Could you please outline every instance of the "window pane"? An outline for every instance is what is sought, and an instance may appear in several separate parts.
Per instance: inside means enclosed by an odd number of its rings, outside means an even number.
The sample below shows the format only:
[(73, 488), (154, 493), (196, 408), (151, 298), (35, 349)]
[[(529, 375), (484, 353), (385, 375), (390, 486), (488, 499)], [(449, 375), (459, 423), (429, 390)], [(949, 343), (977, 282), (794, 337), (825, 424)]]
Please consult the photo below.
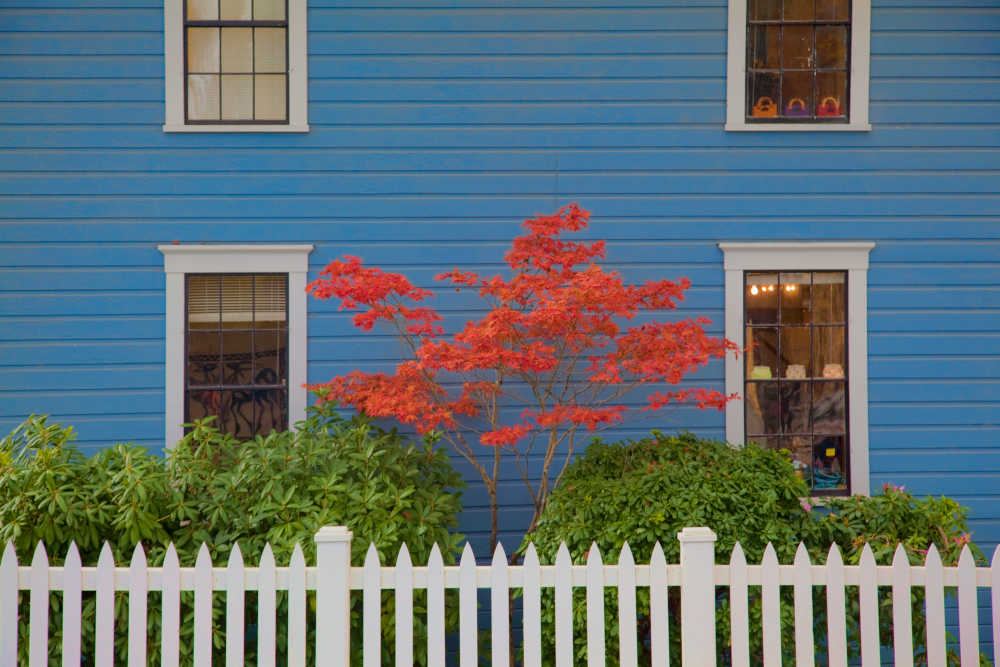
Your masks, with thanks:
[(286, 120), (286, 75), (256, 75), (255, 80), (255, 119), (260, 120)]
[(254, 287), (254, 318), (257, 328), (284, 328), (288, 325), (286, 321), (287, 301), (287, 280), (285, 276), (256, 276)]
[(785, 117), (791, 117), (798, 118), (812, 115), (812, 74), (808, 72), (790, 72), (782, 75), (782, 89), (781, 98), (782, 102), (781, 115)]
[(780, 27), (772, 25), (752, 25), (750, 31), (750, 67), (758, 69), (779, 69), (779, 37)]
[(816, 18), (823, 20), (847, 20), (849, 17), (849, 0), (817, 0), (816, 5)]
[(227, 385), (248, 385), (252, 383), (252, 333), (248, 331), (224, 331), (222, 335), (223, 383)]
[(250, 0), (221, 0), (221, 18), (224, 20), (251, 20), (251, 9)]
[(253, 49), (251, 28), (222, 28), (222, 53), (221, 60), (222, 71), (228, 73), (252, 73), (252, 61)]
[(813, 321), (819, 323), (842, 323), (846, 321), (845, 294), (845, 275), (841, 272), (835, 273), (815, 273), (813, 277)]
[(253, 0), (253, 8), (254, 18), (258, 20), (285, 20), (285, 0)]
[(287, 399), (285, 390), (265, 390), (253, 392), (254, 424), (254, 434), (266, 435), (273, 430), (286, 430), (288, 421), (287, 410)]
[(814, 0), (783, 0), (784, 15), (783, 17), (785, 21), (814, 20)]
[(214, 20), (218, 19), (218, 0), (186, 0), (187, 20)]
[(254, 66), (256, 72), (286, 72), (285, 28), (256, 28), (254, 36)]
[(188, 329), (215, 329), (219, 328), (221, 303), (219, 293), (219, 276), (188, 276), (187, 281), (187, 311)]
[(813, 407), (812, 411), (813, 431), (820, 434), (846, 434), (845, 423), (845, 383), (841, 381), (828, 382), (824, 381), (814, 382), (813, 391)]
[(747, 367), (746, 371), (748, 379), (769, 379), (777, 377), (778, 341), (778, 329), (772, 328), (748, 328), (746, 338), (747, 346), (746, 359)]
[(847, 69), (847, 29), (843, 26), (816, 26), (816, 67), (821, 68), (838, 68)]
[(196, 386), (217, 385), (221, 384), (221, 350), (220, 335), (216, 330), (208, 332), (193, 332), (188, 335), (187, 344), (188, 372), (187, 382), (189, 386)]
[(284, 332), (272, 331), (254, 331), (253, 380), (254, 385), (281, 385), (284, 379), (281, 374), (282, 367), (279, 362), (285, 336)]
[(846, 87), (847, 77), (845, 72), (820, 72), (816, 74), (817, 86), (817, 96), (818, 100), (817, 115), (821, 117), (839, 117), (845, 115), (846, 109), (844, 102), (846, 98)]
[(846, 489), (847, 455), (845, 438), (841, 436), (820, 436), (814, 440), (813, 461), (814, 489)]
[(778, 116), (778, 106), (780, 102), (780, 79), (778, 75), (767, 73), (750, 73), (749, 78), (749, 93), (747, 97), (748, 109), (747, 114), (755, 118), (773, 118)]
[(235, 390), (230, 392), (224, 392), (222, 414), (226, 420), (227, 429), (239, 440), (246, 440), (253, 437), (254, 415), (254, 409), (253, 390)]
[(222, 86), (221, 117), (226, 120), (252, 120), (253, 79), (252, 75), (231, 75), (222, 75)]
[(745, 299), (747, 323), (752, 324), (769, 324), (778, 322), (778, 297), (777, 293), (778, 273), (747, 273), (745, 281), (746, 285)]
[(746, 430), (748, 437), (763, 434), (776, 434), (780, 432), (780, 425), (778, 391), (778, 382), (773, 381), (745, 382), (746, 412)]
[(809, 273), (781, 273), (780, 278), (779, 292), (781, 304), (781, 323), (786, 324), (804, 324), (810, 322), (810, 286), (811, 278)]
[(789, 451), (792, 459), (792, 464), (795, 469), (797, 474), (805, 481), (807, 485), (812, 486), (812, 468), (811, 464), (812, 452), (812, 445), (810, 437), (796, 436), (798, 437), (787, 437), (781, 438), (780, 447)]
[(781, 377), (789, 378), (796, 376), (812, 377), (810, 360), (811, 356), (811, 329), (807, 327), (782, 327), (780, 331), (781, 341), (781, 359), (779, 371)]
[(188, 119), (193, 120), (219, 120), (219, 75), (212, 75), (189, 75), (187, 91), (188, 95)]
[(793, 434), (810, 434), (811, 393), (810, 382), (806, 381), (794, 381), (779, 383), (781, 426), (781, 432)]
[(814, 340), (814, 376), (835, 379), (844, 377), (846, 364), (845, 332), (844, 327), (816, 327), (813, 332)]
[(188, 73), (219, 73), (219, 30), (215, 28), (192, 27), (187, 29)]
[[(192, 390), (187, 393), (187, 420), (192, 421), (214, 415), (219, 415), (222, 403), (222, 391), (214, 390)], [(221, 428), (220, 420), (218, 418), (213, 424)]]
[(253, 276), (249, 275), (225, 275), (221, 277), (222, 300), (222, 328), (230, 328), (249, 329), (252, 325), (253, 310), (252, 306)]
[(782, 48), (781, 64), (783, 69), (804, 69), (813, 67), (813, 37), (814, 29), (812, 25), (784, 25), (782, 29)]

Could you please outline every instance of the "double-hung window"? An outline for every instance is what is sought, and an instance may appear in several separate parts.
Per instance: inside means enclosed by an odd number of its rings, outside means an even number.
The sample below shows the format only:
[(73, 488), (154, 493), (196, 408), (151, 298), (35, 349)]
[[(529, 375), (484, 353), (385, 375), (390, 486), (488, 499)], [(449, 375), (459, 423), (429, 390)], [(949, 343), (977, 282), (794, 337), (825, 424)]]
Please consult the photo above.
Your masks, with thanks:
[(307, 131), (306, 50), (306, 0), (165, 0), (166, 131)]
[(869, 43), (870, 39), (870, 0), (730, 0), (727, 81), (727, 130), (868, 130)]
[(284, 428), (305, 417), (306, 395), (306, 304), (305, 283), (311, 245), (161, 245), (166, 276), (166, 301), (165, 438), (169, 448), (183, 436), (183, 423), (215, 415), (218, 428), (243, 440)]
[(789, 450), (794, 466), (815, 495), (868, 493), (867, 356), (867, 280), (868, 254), (874, 244), (866, 242), (835, 243), (723, 243), (726, 278), (726, 336), (746, 350), (741, 359), (726, 359), (726, 393), (739, 393), (743, 400), (727, 404), (726, 425), (727, 440), (737, 445), (752, 441), (767, 447)]

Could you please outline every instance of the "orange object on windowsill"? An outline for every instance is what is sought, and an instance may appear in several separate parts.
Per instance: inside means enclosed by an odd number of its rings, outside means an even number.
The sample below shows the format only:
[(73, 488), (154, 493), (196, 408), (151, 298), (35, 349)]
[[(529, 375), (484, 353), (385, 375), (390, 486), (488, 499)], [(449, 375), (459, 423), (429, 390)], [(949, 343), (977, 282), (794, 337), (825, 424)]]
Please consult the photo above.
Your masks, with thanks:
[(777, 117), (778, 113), (778, 108), (772, 98), (764, 96), (758, 99), (756, 104), (753, 106), (752, 115), (754, 117)]

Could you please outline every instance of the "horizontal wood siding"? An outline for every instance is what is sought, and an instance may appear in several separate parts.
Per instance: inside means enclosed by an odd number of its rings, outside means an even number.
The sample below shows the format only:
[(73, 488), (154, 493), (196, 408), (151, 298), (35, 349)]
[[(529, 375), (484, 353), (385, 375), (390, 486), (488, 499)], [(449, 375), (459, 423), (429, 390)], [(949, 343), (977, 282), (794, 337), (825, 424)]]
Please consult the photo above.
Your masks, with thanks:
[[(679, 315), (705, 314), (721, 334), (723, 273), (718, 241), (793, 239), (875, 240), (869, 281), (871, 468), (873, 488), (890, 481), (921, 493), (948, 493), (971, 507), (976, 542), (989, 549), (1000, 540), (1000, 9), (995, 0), (875, 0), (872, 15), (871, 133), (725, 133), (726, 1), (706, 0), (310, 0), (310, 132), (306, 134), (164, 134), (162, 0), (0, 0), (0, 429), (6, 430), (33, 411), (76, 425), (86, 450), (124, 439), (162, 448), (164, 394), (164, 280), (158, 242), (315, 242), (311, 272), (345, 252), (431, 285), (434, 272), (454, 266), (493, 272), (521, 219), (576, 200), (595, 213), (590, 237), (609, 239), (609, 264), (633, 280), (687, 275), (695, 284)], [(360, 334), (328, 303), (310, 303), (309, 380), (318, 381), (355, 368), (386, 368), (399, 353), (391, 336)], [(681, 408), (655, 421), (634, 423), (623, 434), (639, 436), (653, 426), (724, 436), (722, 415)], [(501, 483), (503, 539), (512, 548), (527, 518), (526, 497), (517, 481)], [(484, 544), (486, 494), (475, 486), (467, 494), (464, 527), (478, 547)], [(445, 292), (439, 301), (449, 323), (459, 325), (479, 311), (468, 295)], [(722, 387), (722, 365), (714, 364), (695, 379), (701, 386)]]

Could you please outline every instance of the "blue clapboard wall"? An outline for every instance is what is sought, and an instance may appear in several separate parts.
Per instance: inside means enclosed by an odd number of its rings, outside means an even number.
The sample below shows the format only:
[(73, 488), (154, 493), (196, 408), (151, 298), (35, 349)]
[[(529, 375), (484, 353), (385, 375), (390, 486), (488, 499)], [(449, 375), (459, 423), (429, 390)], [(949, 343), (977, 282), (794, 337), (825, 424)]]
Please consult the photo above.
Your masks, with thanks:
[[(162, 448), (164, 393), (164, 281), (159, 242), (313, 242), (312, 271), (345, 252), (428, 285), (442, 267), (494, 271), (522, 219), (576, 200), (595, 214), (590, 237), (608, 239), (609, 264), (633, 280), (687, 275), (694, 285), (680, 312), (708, 316), (721, 334), (723, 308), (721, 240), (852, 239), (876, 241), (869, 279), (871, 470), (873, 489), (888, 481), (922, 493), (947, 494), (970, 506), (975, 540), (990, 551), (1000, 538), (1000, 3), (995, 0), (873, 0), (870, 133), (725, 133), (726, 7), (720, 0), (309, 0), (310, 134), (164, 134), (162, 0), (0, 0), (0, 430), (6, 431), (32, 411), (77, 426), (81, 446), (90, 451), (121, 440)], [(330, 304), (312, 302), (309, 317), (309, 379), (316, 382), (356, 368), (387, 368), (400, 352), (391, 336), (358, 333)], [(636, 436), (654, 426), (723, 437), (722, 415), (684, 408), (624, 432)], [(503, 539), (513, 548), (530, 512), (511, 469), (501, 487)], [(467, 493), (463, 529), (482, 547), (488, 526), (485, 493), (474, 484)], [(438, 302), (452, 323), (474, 316), (476, 302), (449, 291)], [(722, 365), (714, 364), (696, 380), (721, 389)]]

